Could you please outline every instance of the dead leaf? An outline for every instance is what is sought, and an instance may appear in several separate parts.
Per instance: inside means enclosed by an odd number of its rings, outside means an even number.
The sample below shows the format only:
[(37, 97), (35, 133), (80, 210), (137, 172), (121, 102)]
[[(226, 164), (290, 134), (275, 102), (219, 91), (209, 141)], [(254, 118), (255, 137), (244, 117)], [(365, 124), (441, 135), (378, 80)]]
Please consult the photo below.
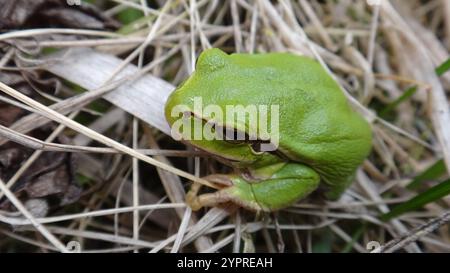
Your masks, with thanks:
[(117, 29), (120, 25), (118, 22), (111, 18), (105, 16), (93, 5), (83, 2), (79, 5), (69, 5), (66, 0), (0, 0), (0, 29), (6, 30), (36, 27), (59, 27), (78, 28), (101, 29)]
[(9, 149), (1, 150), (0, 153), (0, 178), (4, 179), (4, 175), (7, 171), (8, 169), (12, 169), (17, 168), (21, 162), (25, 159), (26, 154), (24, 150), (19, 148), (7, 148)]
[(51, 2), (44, 0), (37, 0), (33, 1), (27, 0), (18, 0), (14, 1), (6, 0), (0, 0), (0, 5), (3, 9), (0, 9), (0, 29), (16, 28), (24, 25), (27, 19), (33, 14), (46, 2)]
[[(25, 202), (31, 199), (40, 198), (50, 198), (58, 200), (56, 205), (60, 206), (69, 204), (78, 200), (82, 194), (82, 189), (76, 181), (74, 172), (75, 164), (74, 157), (69, 153), (44, 152), (22, 175), (20, 179), (15, 184), (12, 189), (19, 198)], [(6, 181), (11, 178), (29, 156), (33, 152), (16, 147), (0, 151), (0, 176)], [(0, 208), (5, 209), (13, 209), (8, 200), (4, 199), (0, 203)]]
[(17, 107), (10, 105), (2, 103), (0, 103), (0, 123), (1, 125), (9, 127), (11, 125), (17, 120), (24, 114), (23, 110)]

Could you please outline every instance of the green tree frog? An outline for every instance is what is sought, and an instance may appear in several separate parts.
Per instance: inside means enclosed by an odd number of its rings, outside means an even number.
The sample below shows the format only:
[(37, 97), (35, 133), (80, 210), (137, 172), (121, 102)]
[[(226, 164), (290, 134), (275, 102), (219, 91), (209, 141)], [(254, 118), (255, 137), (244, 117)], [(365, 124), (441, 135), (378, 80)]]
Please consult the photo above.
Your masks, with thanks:
[[(336, 200), (351, 183), (356, 169), (370, 152), (372, 135), (370, 126), (359, 114), (352, 110), (339, 86), (316, 61), (307, 57), (286, 53), (244, 54), (227, 54), (216, 48), (203, 51), (197, 60), (195, 72), (186, 80), (169, 96), (165, 108), (166, 119), (173, 129), (180, 119), (210, 125), (211, 131), (245, 135), (244, 140), (231, 141), (226, 139), (182, 139), (183, 141), (209, 153), (220, 161), (232, 167), (234, 171), (228, 174), (216, 174), (203, 177), (218, 186), (218, 190), (211, 193), (199, 194), (200, 184), (194, 183), (186, 197), (187, 202), (194, 211), (206, 206), (215, 206), (225, 202), (230, 202), (249, 209), (259, 211), (273, 211), (292, 205), (320, 187), (328, 198)], [(229, 123), (225, 107), (231, 105), (254, 105), (279, 106), (276, 119), (271, 112), (265, 116), (278, 122), (278, 139), (275, 149), (260, 150), (261, 145), (272, 141), (260, 135), (259, 124), (250, 118), (240, 119)], [(196, 98), (201, 98), (203, 105), (214, 105), (223, 111), (222, 116), (197, 109), (194, 105)], [(183, 105), (183, 111), (175, 114), (173, 110), (178, 105)], [(183, 130), (195, 130), (191, 128)]]

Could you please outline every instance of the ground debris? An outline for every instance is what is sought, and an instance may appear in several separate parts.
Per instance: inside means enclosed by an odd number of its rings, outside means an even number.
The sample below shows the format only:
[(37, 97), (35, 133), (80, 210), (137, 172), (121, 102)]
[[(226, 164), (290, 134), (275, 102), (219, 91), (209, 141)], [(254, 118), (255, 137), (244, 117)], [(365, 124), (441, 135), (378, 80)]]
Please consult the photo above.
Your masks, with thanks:
[(0, 0), (0, 29), (7, 30), (22, 28), (37, 27), (59, 27), (78, 28), (101, 29), (115, 29), (120, 26), (118, 22), (104, 15), (95, 7), (84, 2), (79, 5), (69, 5), (66, 0), (18, 0), (14, 1), (6, 0)]

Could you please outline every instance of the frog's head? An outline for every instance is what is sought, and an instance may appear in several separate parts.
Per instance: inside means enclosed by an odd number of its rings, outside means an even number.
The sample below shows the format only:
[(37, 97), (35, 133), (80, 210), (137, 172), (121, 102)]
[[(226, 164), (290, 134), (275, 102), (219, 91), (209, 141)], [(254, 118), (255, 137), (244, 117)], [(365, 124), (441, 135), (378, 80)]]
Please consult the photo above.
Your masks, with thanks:
[[(259, 164), (264, 165), (279, 159), (275, 156), (261, 150), (261, 145), (267, 145), (258, 134), (257, 122), (251, 120), (245, 112), (252, 109), (246, 107), (251, 104), (249, 97), (254, 97), (254, 93), (250, 94), (250, 90), (244, 81), (248, 82), (242, 74), (242, 70), (237, 69), (236, 64), (230, 56), (218, 49), (213, 48), (202, 52), (197, 61), (195, 72), (176, 89), (169, 97), (165, 107), (165, 115), (172, 129), (172, 135), (175, 139), (185, 141), (220, 158), (232, 163), (238, 167), (254, 166)], [(242, 106), (242, 108), (234, 108), (234, 112), (227, 106)], [(240, 110), (244, 110), (244, 115), (235, 112)]]

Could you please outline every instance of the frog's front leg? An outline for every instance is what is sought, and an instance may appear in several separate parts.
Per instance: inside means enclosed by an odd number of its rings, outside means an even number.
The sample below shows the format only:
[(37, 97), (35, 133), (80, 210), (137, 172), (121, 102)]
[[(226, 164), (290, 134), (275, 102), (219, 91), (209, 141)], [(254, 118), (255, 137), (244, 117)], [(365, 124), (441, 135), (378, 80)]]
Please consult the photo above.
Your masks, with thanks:
[(187, 196), (187, 202), (194, 211), (206, 206), (215, 206), (221, 203), (232, 202), (246, 208), (257, 211), (261, 210), (266, 211), (271, 211), (283, 208), (293, 204), (309, 194), (317, 188), (320, 180), (319, 175), (313, 170), (305, 165), (294, 163), (286, 163), (284, 166), (274, 173), (267, 179), (256, 182), (250, 182), (241, 177), (234, 175), (226, 175), (222, 176), (223, 180), (231, 184), (213, 193), (204, 194), (197, 196), (200, 186), (194, 184)]

